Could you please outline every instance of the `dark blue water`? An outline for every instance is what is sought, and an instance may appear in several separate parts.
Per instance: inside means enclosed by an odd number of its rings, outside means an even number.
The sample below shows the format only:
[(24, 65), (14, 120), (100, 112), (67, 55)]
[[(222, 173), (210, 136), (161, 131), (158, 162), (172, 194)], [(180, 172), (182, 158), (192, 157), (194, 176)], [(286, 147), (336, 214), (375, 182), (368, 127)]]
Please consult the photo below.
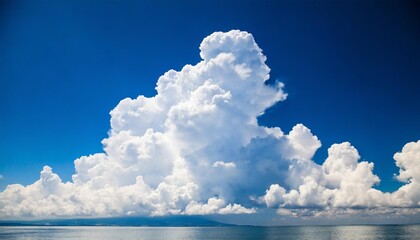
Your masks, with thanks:
[(240, 240), (253, 239), (263, 240), (286, 239), (293, 239), (297, 240), (312, 239), (416, 239), (420, 239), (420, 225), (388, 225), (386, 226), (307, 226), (285, 227), (0, 227), (0, 239), (33, 240), (57, 240), (72, 239), (76, 240), (80, 239), (93, 240), (116, 240), (120, 239), (135, 240), (141, 240), (145, 239), (152, 240), (191, 240), (196, 239), (205, 240), (242, 239)]

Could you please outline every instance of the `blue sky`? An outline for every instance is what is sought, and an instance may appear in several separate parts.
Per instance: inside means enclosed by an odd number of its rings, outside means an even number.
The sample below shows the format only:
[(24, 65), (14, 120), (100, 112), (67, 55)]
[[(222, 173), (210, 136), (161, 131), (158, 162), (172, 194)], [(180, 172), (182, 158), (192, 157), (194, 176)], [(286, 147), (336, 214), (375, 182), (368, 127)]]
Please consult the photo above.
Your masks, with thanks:
[(298, 123), (303, 123), (321, 140), (322, 146), (316, 153), (314, 161), (321, 164), (327, 158), (327, 149), (334, 143), (349, 141), (357, 148), (363, 160), (375, 163), (374, 173), (382, 179), (377, 188), (383, 191), (393, 191), (402, 185), (392, 177), (399, 172), (392, 157), (407, 143), (419, 140), (420, 134), (420, 57), (420, 32), (419, 3), (413, 1), (160, 1), (2, 1), (1, 13), (0, 118), (0, 173), (3, 177), (0, 181), (1, 190), (11, 183), (30, 184), (37, 180), (43, 165), (49, 165), (65, 181), (69, 181), (74, 171), (74, 160), (81, 156), (103, 151), (101, 141), (108, 136), (110, 112), (124, 97), (154, 96), (157, 78), (170, 69), (180, 70), (185, 64), (194, 64), (200, 61), (198, 46), (203, 38), (216, 31), (243, 30), (251, 33), (267, 58), (267, 64), (271, 70), (269, 82), (284, 81), (288, 99), (271, 107), (259, 120), (259, 124), (271, 127), (279, 126), (285, 133)]

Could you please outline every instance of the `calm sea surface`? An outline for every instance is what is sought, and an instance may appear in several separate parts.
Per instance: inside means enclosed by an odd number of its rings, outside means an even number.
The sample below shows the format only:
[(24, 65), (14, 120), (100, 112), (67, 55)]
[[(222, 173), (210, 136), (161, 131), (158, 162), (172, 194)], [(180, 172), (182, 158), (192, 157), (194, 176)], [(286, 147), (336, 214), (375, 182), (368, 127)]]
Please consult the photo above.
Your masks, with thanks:
[(253, 239), (293, 239), (297, 240), (304, 239), (420, 239), (420, 225), (389, 225), (385, 226), (309, 226), (287, 227), (0, 227), (0, 239), (33, 240), (37, 239), (41, 240), (65, 240), (63, 239), (104, 240), (108, 239), (117, 240), (119, 239), (138, 240), (146, 239), (151, 240), (190, 240), (197, 239), (204, 240), (242, 239), (240, 240)]

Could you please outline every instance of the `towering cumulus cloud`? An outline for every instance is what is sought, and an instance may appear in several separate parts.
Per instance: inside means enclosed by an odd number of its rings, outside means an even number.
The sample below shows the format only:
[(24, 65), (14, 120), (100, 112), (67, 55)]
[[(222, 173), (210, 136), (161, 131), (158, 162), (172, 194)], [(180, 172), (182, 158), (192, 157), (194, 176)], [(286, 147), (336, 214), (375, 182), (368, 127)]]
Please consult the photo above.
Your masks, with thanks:
[(123, 99), (111, 112), (111, 128), (108, 138), (103, 140), (104, 152), (82, 157), (75, 160), (75, 172), (71, 182), (64, 182), (46, 165), (41, 172), (39, 180), (29, 186), (9, 185), (0, 195), (0, 218), (31, 218), (140, 215), (149, 216), (176, 214), (217, 214), (254, 213), (265, 207), (276, 208), (279, 214), (302, 215), (318, 215), (365, 209), (381, 211), (392, 209), (402, 213), (405, 208), (417, 209), (420, 205), (420, 141), (407, 144), (402, 151), (394, 156), (400, 171), (396, 178), (406, 184), (394, 193), (384, 193), (373, 188), (380, 180), (373, 172), (373, 163), (361, 162), (357, 150), (348, 143), (335, 144), (328, 149), (329, 156), (321, 166), (311, 160), (321, 143), (306, 126), (298, 123), (287, 135), (278, 128), (270, 128), (259, 125), (257, 119), (268, 108), (286, 99), (282, 83), (267, 85), (270, 70), (265, 63), (266, 58), (250, 33), (235, 30), (226, 33), (216, 32), (205, 38), (200, 46), (202, 61), (194, 65), (187, 65), (180, 71), (170, 70), (159, 78), (156, 86), (157, 94), (150, 98), (142, 96)]

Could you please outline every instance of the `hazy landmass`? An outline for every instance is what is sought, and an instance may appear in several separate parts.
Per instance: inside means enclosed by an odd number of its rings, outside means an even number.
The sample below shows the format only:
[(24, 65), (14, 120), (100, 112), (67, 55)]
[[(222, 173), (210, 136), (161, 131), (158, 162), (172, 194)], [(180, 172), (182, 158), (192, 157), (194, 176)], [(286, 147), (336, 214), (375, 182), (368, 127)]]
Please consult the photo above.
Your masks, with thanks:
[(0, 221), (0, 226), (151, 226), (155, 227), (162, 226), (175, 227), (198, 226), (202, 227), (209, 226), (234, 226), (236, 225), (223, 223), (207, 219), (203, 217), (199, 216), (166, 216), (164, 217), (128, 217), (106, 218), (93, 218), (85, 219), (81, 218), (77, 219), (50, 219), (46, 220), (24, 221)]

